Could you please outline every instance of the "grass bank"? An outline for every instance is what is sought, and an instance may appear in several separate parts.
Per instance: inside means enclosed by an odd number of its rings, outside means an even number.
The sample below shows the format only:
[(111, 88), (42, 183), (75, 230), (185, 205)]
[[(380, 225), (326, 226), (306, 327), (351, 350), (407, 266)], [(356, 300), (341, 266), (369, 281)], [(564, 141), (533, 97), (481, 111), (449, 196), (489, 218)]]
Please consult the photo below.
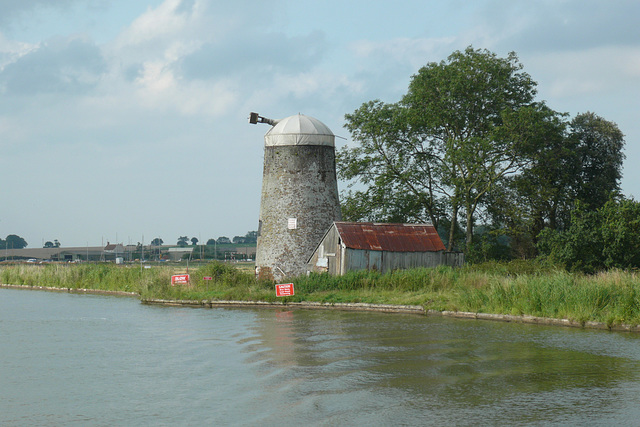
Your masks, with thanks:
[[(251, 273), (226, 264), (210, 263), (191, 271), (191, 285), (171, 286), (170, 277), (176, 270), (168, 265), (142, 269), (138, 266), (92, 265), (87, 264), (34, 266), (30, 265), (0, 266), (0, 282), (6, 284), (135, 292), (147, 299), (265, 301), (420, 305), (427, 309), (442, 311), (462, 311), (569, 319), (578, 322), (602, 322), (610, 325), (625, 324), (640, 325), (640, 275), (635, 272), (612, 271), (595, 275), (576, 274), (533, 262), (512, 262), (474, 265), (457, 268), (441, 267), (429, 269), (401, 270), (383, 275), (376, 272), (353, 272), (341, 277), (314, 274), (290, 280), (295, 284), (295, 295), (284, 299), (275, 297), (273, 282), (256, 280)], [(212, 277), (206, 282), (202, 277)]]
[(20, 264), (0, 266), (0, 283), (4, 284), (76, 289), (87, 289), (105, 291), (116, 291), (140, 293), (142, 288), (156, 286), (163, 282), (169, 282), (175, 268), (167, 266), (157, 266), (141, 269), (139, 265), (118, 266), (111, 264), (85, 264), (52, 263), (43, 265)]

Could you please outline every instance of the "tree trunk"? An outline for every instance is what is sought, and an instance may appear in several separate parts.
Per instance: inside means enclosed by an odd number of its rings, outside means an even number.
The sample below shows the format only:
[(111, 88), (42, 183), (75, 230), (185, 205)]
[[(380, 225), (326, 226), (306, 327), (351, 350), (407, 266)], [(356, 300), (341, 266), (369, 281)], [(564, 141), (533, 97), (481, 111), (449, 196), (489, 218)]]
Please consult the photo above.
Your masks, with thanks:
[(554, 200), (552, 203), (551, 210), (549, 216), (549, 225), (551, 229), (556, 230), (557, 228), (557, 210), (558, 210), (557, 206), (557, 202)]
[(473, 215), (470, 211), (470, 209), (467, 209), (466, 216), (466, 251), (469, 252), (471, 248), (473, 236)]
[(454, 242), (455, 230), (457, 225), (457, 221), (458, 209), (457, 205), (454, 205), (451, 220), (448, 242), (447, 247), (447, 251), (451, 252), (454, 248)]
[(538, 210), (535, 215), (532, 227), (531, 238), (534, 245), (538, 243), (538, 237), (539, 233), (543, 230), (544, 226), (544, 218), (542, 210)]

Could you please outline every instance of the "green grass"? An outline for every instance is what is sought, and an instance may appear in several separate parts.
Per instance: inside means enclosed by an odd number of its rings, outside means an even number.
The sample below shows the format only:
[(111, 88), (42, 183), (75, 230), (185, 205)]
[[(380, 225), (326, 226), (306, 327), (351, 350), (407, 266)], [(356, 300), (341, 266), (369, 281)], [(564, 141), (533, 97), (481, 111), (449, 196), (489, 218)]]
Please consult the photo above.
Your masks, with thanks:
[[(213, 262), (191, 270), (191, 285), (170, 285), (170, 277), (176, 270), (170, 266), (155, 266), (149, 269), (142, 269), (138, 266), (118, 266), (111, 264), (53, 264), (44, 266), (18, 265), (0, 267), (0, 282), (7, 284), (136, 292), (146, 299), (162, 299), (315, 302), (336, 303), (356, 302), (378, 304), (420, 305), (427, 309), (564, 318), (580, 322), (595, 321), (610, 324), (640, 324), (640, 276), (635, 272), (611, 271), (594, 275), (570, 273), (552, 266), (534, 262), (490, 263), (466, 266), (461, 268), (440, 267), (397, 271), (383, 275), (377, 272), (357, 271), (336, 278), (322, 273), (290, 279), (295, 285), (295, 295), (282, 299), (275, 296), (274, 282), (256, 280), (251, 269), (239, 269), (232, 265)], [(204, 276), (212, 277), (212, 281), (203, 281)]]
[(0, 282), (4, 284), (52, 287), (57, 288), (86, 289), (110, 291), (118, 291), (140, 293), (142, 288), (170, 281), (173, 268), (165, 266), (141, 269), (139, 265), (116, 266), (111, 264), (73, 264), (53, 263), (44, 265), (33, 265), (25, 264), (0, 267)]

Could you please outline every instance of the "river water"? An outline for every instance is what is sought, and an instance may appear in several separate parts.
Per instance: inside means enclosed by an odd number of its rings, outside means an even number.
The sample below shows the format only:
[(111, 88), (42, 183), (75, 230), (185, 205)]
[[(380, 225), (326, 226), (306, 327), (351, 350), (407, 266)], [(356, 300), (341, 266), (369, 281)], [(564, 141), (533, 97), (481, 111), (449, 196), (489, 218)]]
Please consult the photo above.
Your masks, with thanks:
[(633, 334), (399, 314), (330, 311), (232, 308), (199, 309), (147, 306), (132, 298), (0, 289), (0, 426), (36, 426), (261, 425), (322, 425), (640, 425), (640, 335)]

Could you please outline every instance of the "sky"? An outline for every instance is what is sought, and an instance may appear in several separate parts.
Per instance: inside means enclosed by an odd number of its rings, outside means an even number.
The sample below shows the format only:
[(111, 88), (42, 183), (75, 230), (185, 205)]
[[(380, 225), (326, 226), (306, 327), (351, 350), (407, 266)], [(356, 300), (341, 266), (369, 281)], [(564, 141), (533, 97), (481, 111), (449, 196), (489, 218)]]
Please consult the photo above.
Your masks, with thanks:
[(393, 2), (377, 0), (224, 0), (0, 0), (0, 238), (15, 233), (26, 240), (30, 249), (56, 239), (64, 246), (96, 246), (116, 241), (126, 244), (147, 243), (158, 236), (167, 244), (175, 244), (179, 236), (197, 237), (202, 243), (211, 238), (241, 236), (257, 228), (262, 176), (264, 135), (269, 126), (247, 124), (250, 111), (273, 119), (303, 113), (324, 122), (337, 136), (337, 149), (351, 142), (343, 117), (373, 99), (396, 103), (406, 92), (411, 76), (428, 63), (444, 61), (452, 52), (470, 47), (489, 50), (503, 57), (513, 50), (538, 86), (537, 100), (572, 117), (589, 110), (619, 125), (626, 142), (622, 189), (626, 197), (640, 198), (640, 60), (640, 2), (636, 0), (398, 0)]

